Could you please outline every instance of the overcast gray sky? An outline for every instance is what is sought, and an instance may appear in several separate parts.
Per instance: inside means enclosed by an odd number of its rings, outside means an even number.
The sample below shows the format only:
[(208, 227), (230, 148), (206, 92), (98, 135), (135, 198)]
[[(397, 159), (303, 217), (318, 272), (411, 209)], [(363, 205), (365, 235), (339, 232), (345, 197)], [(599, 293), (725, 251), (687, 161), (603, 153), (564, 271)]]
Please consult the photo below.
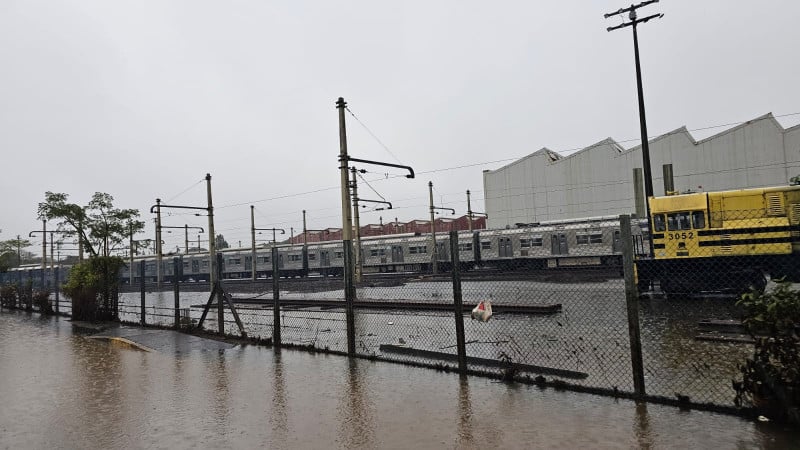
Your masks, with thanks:
[[(35, 212), (46, 191), (69, 193), (71, 201), (84, 205), (95, 191), (111, 193), (119, 207), (138, 208), (149, 222), (149, 208), (158, 196), (166, 203), (205, 206), (205, 173), (212, 173), (217, 230), (233, 245), (249, 246), (250, 204), (256, 207), (256, 227), (302, 228), (302, 209), (308, 210), (308, 228), (341, 227), (338, 165), (338, 119), (334, 101), (342, 95), (355, 115), (388, 147), (388, 151), (348, 114), (349, 149), (355, 157), (412, 165), (418, 179), (386, 178), (382, 168), (364, 176), (377, 193), (360, 184), (362, 198), (378, 199), (378, 193), (394, 204), (394, 211), (362, 212), (362, 223), (427, 218), (427, 181), (434, 181), (436, 204), (465, 213), (467, 188), (473, 191), (474, 210), (483, 210), (482, 169), (494, 169), (545, 146), (566, 154), (609, 137), (622, 141), (639, 137), (631, 28), (608, 33), (605, 27), (620, 24), (621, 18), (603, 19), (603, 14), (627, 5), (621, 1), (532, 2), (528, 1), (211, 1), (5, 0), (0, 3), (0, 145), (2, 151), (0, 239), (10, 239), (41, 227)], [(655, 136), (685, 125), (691, 129), (741, 122), (772, 111), (786, 127), (800, 122), (800, 96), (797, 86), (800, 1), (665, 0), (641, 10), (641, 14), (664, 13), (666, 17), (641, 25), (639, 38), (650, 136)], [(174, 212), (164, 217), (165, 226), (206, 225), (205, 219)], [(165, 234), (166, 250), (183, 244), (182, 233)], [(703, 138), (723, 128), (696, 133)], [(151, 221), (145, 237), (154, 235)]]

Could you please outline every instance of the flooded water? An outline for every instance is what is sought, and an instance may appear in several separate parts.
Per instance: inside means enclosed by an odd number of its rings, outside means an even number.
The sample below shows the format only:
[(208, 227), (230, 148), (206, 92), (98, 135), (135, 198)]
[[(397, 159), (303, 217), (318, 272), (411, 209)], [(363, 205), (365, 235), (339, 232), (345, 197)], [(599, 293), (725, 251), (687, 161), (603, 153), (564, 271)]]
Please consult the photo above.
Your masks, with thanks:
[(614, 400), (609, 398), (497, 382), (393, 364), (287, 350), (277, 353), (266, 347), (239, 346), (223, 351), (194, 351), (187, 353), (146, 352), (94, 339), (73, 331), (71, 323), (63, 318), (41, 318), (36, 314), (1, 310), (0, 319), (0, 448), (179, 448), (196, 447), (227, 448), (605, 448), (791, 448), (800, 438), (798, 432), (722, 415)]
[[(569, 374), (566, 382), (591, 387), (632, 392), (631, 356), (624, 288), (620, 279), (612, 279), (604, 282), (560, 283), (530, 281), (496, 282), (466, 282), (462, 284), (466, 311), (482, 299), (491, 299), (495, 305), (512, 304), (521, 305), (561, 304), (563, 309), (557, 314), (540, 315), (496, 314), (489, 323), (465, 320), (466, 351), (469, 357), (498, 361), (506, 359), (512, 362)], [(752, 345), (733, 342), (710, 342), (697, 340), (699, 322), (704, 319), (737, 319), (732, 299), (659, 299), (640, 301), (640, 323), (646, 387), (649, 394), (672, 398), (679, 394), (695, 402), (733, 406), (735, 394), (730, 380), (739, 376), (739, 366), (752, 351)], [(358, 354), (381, 358), (455, 367), (456, 339), (455, 322), (451, 311), (377, 310), (356, 308), (355, 321)], [(343, 352), (347, 351), (346, 326), (343, 308), (309, 307), (283, 307), (281, 314), (283, 342)], [(420, 281), (394, 287), (367, 287), (358, 289), (358, 298), (363, 300), (432, 303), (452, 302), (452, 283)], [(272, 337), (272, 309), (263, 305), (240, 305), (239, 314), (249, 337)], [(147, 293), (145, 311), (147, 323), (171, 326), (174, 322), (174, 298), (171, 291)], [(120, 296), (120, 318), (130, 322), (140, 321), (140, 293), (125, 293)], [(210, 294), (201, 292), (181, 293), (180, 303), (191, 319), (198, 320), (203, 309), (189, 307), (206, 303)], [(343, 297), (341, 289), (317, 292), (281, 292), (281, 299), (337, 300)], [(422, 357), (399, 354), (394, 346), (429, 352)], [(216, 310), (212, 310), (204, 323), (205, 329), (216, 330)], [(470, 370), (500, 372), (502, 368), (470, 364)], [(238, 333), (231, 314), (226, 312), (226, 331)], [(255, 296), (271, 300), (272, 291)]]

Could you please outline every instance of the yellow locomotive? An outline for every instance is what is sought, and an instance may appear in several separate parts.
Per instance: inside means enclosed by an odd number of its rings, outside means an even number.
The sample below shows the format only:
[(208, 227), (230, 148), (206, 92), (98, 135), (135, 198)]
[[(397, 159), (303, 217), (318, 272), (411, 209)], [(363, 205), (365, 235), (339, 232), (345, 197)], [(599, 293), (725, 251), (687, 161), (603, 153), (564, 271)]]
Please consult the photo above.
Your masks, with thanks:
[[(650, 289), (656, 281), (666, 295), (693, 294), (706, 291), (740, 293), (752, 289), (763, 290), (766, 284), (766, 276), (800, 282), (800, 185), (793, 184), (789, 186), (680, 194), (649, 198), (652, 255), (636, 260), (640, 291)], [(796, 184), (797, 176), (791, 181)]]

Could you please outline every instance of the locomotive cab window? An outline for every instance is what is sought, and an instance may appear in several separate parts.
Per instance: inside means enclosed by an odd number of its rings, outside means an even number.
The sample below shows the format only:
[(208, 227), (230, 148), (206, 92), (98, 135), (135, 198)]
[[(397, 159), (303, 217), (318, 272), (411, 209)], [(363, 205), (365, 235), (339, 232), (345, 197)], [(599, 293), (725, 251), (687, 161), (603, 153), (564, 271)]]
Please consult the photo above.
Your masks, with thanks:
[(690, 221), (689, 212), (680, 212), (678, 213), (667, 214), (667, 222), (668, 230), (671, 231), (689, 230), (691, 227)]
[(655, 232), (662, 232), (666, 231), (666, 226), (664, 216), (663, 214), (655, 214), (657, 215), (653, 215), (653, 219), (654, 229)]
[(701, 229), (705, 228), (705, 218), (704, 211), (694, 211), (691, 213), (692, 221), (692, 227), (695, 229)]

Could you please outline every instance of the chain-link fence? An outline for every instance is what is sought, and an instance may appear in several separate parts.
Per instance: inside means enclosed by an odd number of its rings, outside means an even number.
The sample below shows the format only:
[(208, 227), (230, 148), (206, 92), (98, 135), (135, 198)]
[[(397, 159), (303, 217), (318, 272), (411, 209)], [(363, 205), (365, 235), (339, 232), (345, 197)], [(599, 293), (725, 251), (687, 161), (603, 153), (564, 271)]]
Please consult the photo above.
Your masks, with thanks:
[[(481, 248), (483, 258), (460, 258), (470, 248), (454, 233), (437, 235), (436, 255), (428, 253), (433, 263), (422, 271), (361, 274), (356, 270), (345, 270), (345, 278), (313, 275), (299, 279), (282, 278), (253, 281), (250, 285), (222, 280), (214, 292), (179, 292), (184, 283), (159, 291), (155, 285), (142, 285), (140, 291), (120, 294), (119, 315), (122, 322), (173, 327), (219, 333), (219, 303), (226, 334), (241, 335), (279, 345), (364, 357), (608, 394), (732, 411), (736, 394), (731, 381), (739, 376), (739, 366), (753, 353), (753, 340), (741, 327), (742, 312), (735, 302), (744, 291), (769, 289), (777, 277), (790, 277), (797, 273), (791, 251), (797, 230), (756, 217), (749, 219), (726, 217), (725, 234), (709, 228), (709, 221), (687, 215), (665, 216), (663, 230), (656, 219), (652, 234), (630, 235), (628, 218), (622, 217), (617, 229), (588, 229), (508, 240), (500, 234), (468, 243)], [(492, 307), (489, 321), (470, 317), (477, 306)], [(351, 275), (354, 288), (348, 296), (345, 279)], [(352, 327), (348, 326), (349, 306), (352, 310)]]

